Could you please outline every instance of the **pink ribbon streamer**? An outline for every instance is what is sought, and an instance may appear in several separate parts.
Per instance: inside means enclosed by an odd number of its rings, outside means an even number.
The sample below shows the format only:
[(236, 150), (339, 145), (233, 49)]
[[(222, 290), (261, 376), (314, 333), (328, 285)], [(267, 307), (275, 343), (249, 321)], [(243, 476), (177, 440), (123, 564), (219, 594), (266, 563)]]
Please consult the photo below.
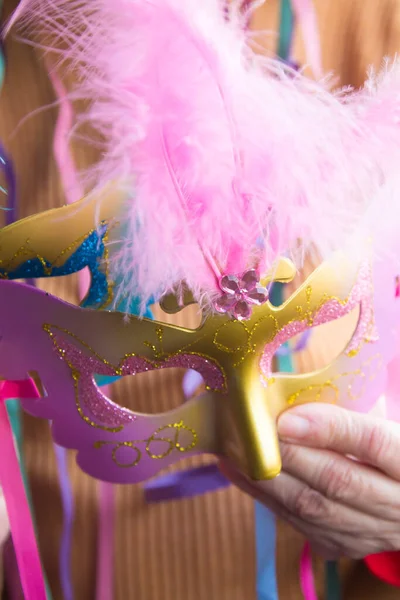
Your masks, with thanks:
[(296, 20), (300, 26), (301, 30), (307, 57), (307, 62), (310, 66), (316, 78), (321, 79), (323, 75), (320, 40), (317, 16), (314, 5), (312, 0), (292, 0), (292, 5)]
[(40, 396), (35, 384), (31, 378), (23, 381), (2, 381), (0, 385), (0, 480), (6, 502), (8, 516), (25, 600), (46, 600), (46, 591), (41, 562), (32, 519), (22, 477), (14, 439), (5, 404), (6, 399), (23, 398), (36, 398)]
[(311, 550), (308, 541), (304, 546), (302, 552), (300, 560), (300, 584), (302, 593), (305, 600), (319, 600), (316, 593), (313, 573), (312, 562)]
[(76, 175), (76, 169), (73, 158), (69, 149), (69, 136), (72, 128), (74, 115), (72, 105), (68, 98), (66, 90), (56, 70), (49, 66), (48, 71), (49, 77), (59, 102), (59, 111), (54, 134), (53, 149), (64, 191), (68, 205), (80, 199), (84, 193), (82, 188)]

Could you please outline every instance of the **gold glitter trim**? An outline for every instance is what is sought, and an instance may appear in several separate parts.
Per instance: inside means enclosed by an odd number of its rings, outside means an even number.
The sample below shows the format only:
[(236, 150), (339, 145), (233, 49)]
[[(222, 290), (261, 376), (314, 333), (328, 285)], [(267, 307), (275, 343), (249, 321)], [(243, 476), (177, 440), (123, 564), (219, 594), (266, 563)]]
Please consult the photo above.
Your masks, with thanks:
[[(376, 354), (363, 362), (357, 370), (348, 372), (341, 373), (322, 383), (318, 384), (311, 384), (298, 390), (289, 396), (287, 400), (288, 405), (292, 405), (298, 400), (301, 395), (310, 393), (316, 390), (314, 401), (319, 402), (325, 390), (330, 388), (334, 393), (334, 398), (333, 403), (337, 403), (339, 399), (340, 390), (337, 382), (345, 378), (349, 377), (349, 382), (347, 386), (347, 397), (352, 401), (356, 401), (364, 394), (367, 383), (374, 380), (377, 374), (384, 364), (380, 354)], [(353, 393), (353, 388), (357, 379), (361, 381), (360, 391), (356, 394)], [(365, 368), (371, 368), (372, 372), (368, 375), (365, 372)]]
[(164, 330), (162, 326), (156, 326), (155, 333), (159, 343), (159, 349), (157, 349), (157, 346), (148, 341), (144, 341), (143, 343), (144, 345), (152, 350), (155, 357), (155, 358), (159, 359), (162, 358), (168, 355), (164, 352), (163, 347), (163, 338)]
[[(213, 343), (218, 350), (227, 354), (233, 354), (242, 353), (242, 355), (233, 362), (233, 367), (236, 368), (250, 355), (256, 353), (259, 344), (254, 343), (254, 338), (257, 333), (260, 326), (264, 321), (269, 320), (272, 324), (272, 329), (263, 338), (263, 342), (264, 346), (272, 342), (276, 336), (283, 327), (279, 327), (278, 318), (272, 314), (265, 314), (250, 327), (244, 322), (236, 320), (230, 320), (223, 323), (216, 330), (213, 337)], [(247, 339), (240, 345), (230, 347), (219, 340), (219, 337), (223, 336), (224, 330), (228, 328), (233, 328), (237, 329), (239, 335), (231, 332), (226, 332), (229, 336), (229, 340), (235, 341), (243, 331)]]
[(378, 336), (375, 323), (374, 314), (372, 314), (371, 319), (368, 325), (368, 328), (366, 334), (362, 339), (357, 347), (350, 350), (346, 354), (349, 358), (353, 358), (359, 354), (361, 350), (365, 345), (373, 343), (378, 340)]
[[(138, 444), (145, 443), (145, 452), (151, 459), (158, 460), (163, 459), (170, 455), (175, 450), (184, 453), (188, 452), (196, 446), (198, 438), (197, 434), (195, 430), (185, 425), (182, 421), (159, 427), (149, 438), (142, 440), (125, 441), (117, 443), (110, 441), (98, 441), (94, 443), (94, 448), (99, 449), (106, 445), (114, 445), (112, 452), (112, 460), (118, 467), (125, 468), (130, 468), (135, 467), (139, 464), (143, 454)], [(118, 460), (117, 455), (118, 450), (124, 447), (128, 447), (132, 449), (136, 452), (136, 458), (129, 463), (122, 463)], [(160, 454), (156, 454), (151, 451), (151, 444), (155, 444), (153, 443), (158, 442), (169, 444), (166, 450)], [(192, 436), (192, 440), (189, 444), (184, 446), (180, 443), (179, 438), (181, 431), (188, 431)], [(155, 437), (160, 433), (169, 429), (175, 430), (173, 438), (169, 437)]]
[[(81, 418), (90, 426), (101, 430), (115, 433), (123, 430), (123, 426), (113, 427), (101, 426), (93, 421), (85, 415), (80, 402), (79, 385), (81, 374), (68, 360), (65, 355), (65, 351), (58, 345), (57, 340), (52, 330), (52, 326), (48, 324), (44, 324), (43, 327), (44, 331), (48, 334), (57, 352), (62, 360), (67, 364), (71, 371), (71, 373), (74, 383), (74, 391), (76, 408)], [(64, 333), (68, 333), (66, 329)]]

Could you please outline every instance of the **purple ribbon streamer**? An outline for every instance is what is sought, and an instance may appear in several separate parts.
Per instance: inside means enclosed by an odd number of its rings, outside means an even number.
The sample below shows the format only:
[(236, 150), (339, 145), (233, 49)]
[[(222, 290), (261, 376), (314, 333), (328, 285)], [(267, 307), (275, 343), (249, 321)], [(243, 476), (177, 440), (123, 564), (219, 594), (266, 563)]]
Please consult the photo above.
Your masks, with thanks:
[(4, 175), (6, 180), (7, 190), (6, 189), (7, 197), (6, 220), (6, 224), (9, 225), (15, 221), (17, 216), (16, 211), (16, 180), (15, 173), (12, 162), (1, 143), (0, 146), (0, 168)]
[(73, 600), (74, 596), (72, 583), (70, 573), (71, 565), (72, 533), (74, 514), (73, 497), (68, 469), (68, 459), (67, 450), (54, 443), (55, 452), (57, 460), (59, 478), (62, 502), (63, 510), (63, 527), (60, 548), (59, 563), (60, 577), (64, 600)]
[(182, 383), (183, 392), (184, 392), (185, 399), (191, 398), (197, 389), (204, 381), (201, 375), (197, 371), (190, 369), (184, 375)]
[(283, 345), (277, 350), (276, 355), (280, 357), (284, 356), (288, 356), (301, 351), (305, 349), (309, 340), (311, 333), (311, 329), (308, 329), (302, 333), (296, 345), (292, 348), (288, 346)]
[(113, 596), (114, 576), (114, 532), (115, 510), (115, 490), (114, 485), (103, 481), (99, 481), (99, 498), (100, 502), (99, 511), (99, 526), (97, 552), (96, 600), (112, 600)]
[(157, 478), (147, 483), (144, 488), (145, 494), (145, 500), (149, 503), (155, 503), (178, 499), (189, 498), (218, 490), (229, 486), (230, 482), (220, 471), (216, 464), (211, 464), (168, 474)]

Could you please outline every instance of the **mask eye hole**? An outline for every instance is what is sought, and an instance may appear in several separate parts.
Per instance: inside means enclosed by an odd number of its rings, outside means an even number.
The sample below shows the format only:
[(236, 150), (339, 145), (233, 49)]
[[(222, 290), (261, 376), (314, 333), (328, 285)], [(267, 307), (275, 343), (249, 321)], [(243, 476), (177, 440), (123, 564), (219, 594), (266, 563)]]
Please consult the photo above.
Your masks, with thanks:
[[(120, 406), (136, 412), (151, 414), (166, 412), (179, 406), (186, 400), (204, 392), (206, 388), (205, 382), (200, 372), (174, 367), (168, 367), (121, 377), (106, 378), (100, 375), (95, 376), (96, 384), (103, 388), (103, 393)], [(157, 303), (151, 307), (154, 319), (161, 322), (178, 325), (194, 330), (201, 326), (202, 319), (202, 313), (198, 305), (190, 305), (175, 313), (165, 313)], [(102, 387), (107, 384), (108, 390)]]
[(151, 306), (151, 309), (155, 320), (170, 324), (172, 324), (195, 330), (199, 328), (202, 322), (202, 312), (198, 304), (193, 304), (182, 308), (179, 312), (173, 313), (166, 313), (159, 304)]
[[(205, 390), (204, 378), (196, 371), (172, 367), (118, 378), (113, 378), (103, 392), (119, 405), (135, 412), (151, 414), (166, 412), (179, 406), (187, 399), (198, 395)], [(107, 381), (100, 376), (96, 375), (96, 381), (99, 386)]]
[[(292, 338), (285, 344), (279, 347), (274, 355), (272, 363), (272, 368), (273, 372), (289, 372), (289, 364), (292, 363), (293, 373), (306, 373), (315, 370), (321, 369), (327, 366), (341, 354), (343, 353), (353, 337), (357, 327), (360, 316), (360, 307), (358, 306), (348, 314), (338, 319), (306, 330), (310, 332), (304, 348), (301, 343), (304, 334), (300, 334)], [(300, 346), (298, 351), (293, 350)]]
[[(61, 300), (76, 305), (77, 301), (75, 290), (77, 290), (79, 286), (79, 272), (67, 275), (55, 277), (48, 277), (40, 280), (40, 287), (49, 293), (55, 296)], [(84, 269), (85, 273), (89, 273), (87, 267)]]

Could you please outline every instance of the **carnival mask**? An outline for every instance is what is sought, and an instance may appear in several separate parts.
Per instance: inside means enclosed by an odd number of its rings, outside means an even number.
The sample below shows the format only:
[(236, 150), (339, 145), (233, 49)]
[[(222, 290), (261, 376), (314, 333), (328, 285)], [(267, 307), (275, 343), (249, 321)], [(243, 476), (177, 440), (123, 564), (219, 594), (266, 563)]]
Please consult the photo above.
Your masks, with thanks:
[[(394, 353), (397, 332), (395, 325), (400, 305), (394, 293), (395, 275), (383, 264), (351, 264), (339, 256), (323, 264), (280, 306), (274, 307), (268, 300), (253, 306), (251, 315), (246, 321), (233, 318), (228, 314), (204, 314), (200, 328), (192, 330), (160, 322), (130, 317), (127, 321), (122, 314), (74, 307), (44, 292), (6, 279), (25, 268), (26, 263), (46, 265), (48, 276), (61, 255), (67, 262), (72, 250), (90, 238), (95, 228), (85, 235), (83, 225), (94, 217), (87, 206), (89, 218), (75, 217), (82, 230), (75, 245), (58, 233), (67, 228), (55, 210), (20, 222), (0, 232), (1, 260), (3, 279), (0, 283), (0, 309), (2, 316), (0, 351), (1, 376), (6, 379), (21, 379), (34, 372), (41, 381), (42, 398), (22, 401), (29, 414), (51, 420), (54, 439), (58, 444), (78, 450), (78, 462), (82, 469), (94, 477), (117, 483), (133, 483), (147, 479), (185, 455), (208, 453), (229, 456), (254, 479), (272, 478), (280, 472), (281, 464), (275, 424), (279, 413), (296, 404), (315, 401), (334, 402), (354, 410), (368, 410), (384, 389), (386, 365)], [(95, 376), (125, 376), (173, 366), (198, 370), (206, 385), (206, 392), (170, 412), (154, 415), (138, 414), (120, 407), (104, 396), (95, 383)], [(340, 356), (320, 371), (299, 375), (272, 373), (272, 359), (279, 346), (305, 330), (345, 316), (359, 307), (358, 323), (349, 343)], [(270, 280), (288, 282), (295, 276), (295, 269), (290, 261), (283, 259), (263, 282), (266, 290)], [(160, 302), (166, 312), (176, 312), (182, 308), (172, 294)], [(42, 236), (42, 227), (51, 232), (51, 236)]]

